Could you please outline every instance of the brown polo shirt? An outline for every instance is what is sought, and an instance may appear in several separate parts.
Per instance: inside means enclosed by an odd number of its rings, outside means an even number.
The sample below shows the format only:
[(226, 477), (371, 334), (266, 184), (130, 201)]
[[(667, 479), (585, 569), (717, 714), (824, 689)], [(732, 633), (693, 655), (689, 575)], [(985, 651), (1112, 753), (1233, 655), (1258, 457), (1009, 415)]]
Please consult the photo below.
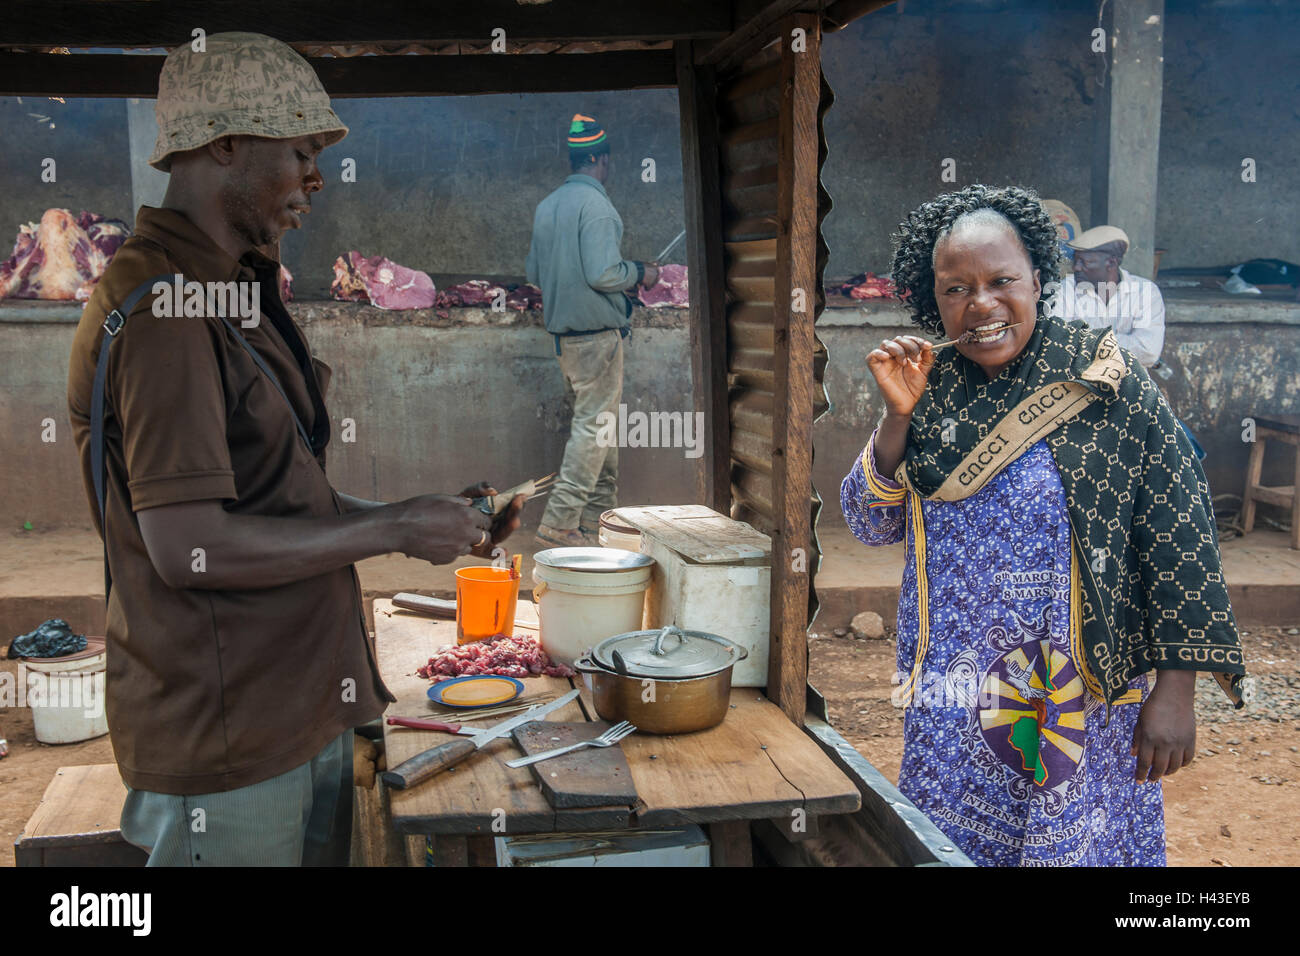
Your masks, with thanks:
[[(257, 326), (243, 329), (238, 315), (229, 319), (271, 367), (319, 452), (315, 455), (299, 436), (289, 405), (217, 316), (155, 317), (151, 293), (134, 308), (110, 353), (105, 410), (107, 548), (112, 584), (107, 612), (107, 716), (115, 756), (125, 782), (133, 788), (179, 795), (226, 791), (266, 780), (307, 762), (342, 731), (378, 717), (393, 698), (380, 679), (364, 619), (358, 578), (353, 566), (283, 585), (244, 591), (171, 588), (159, 577), (148, 556), (135, 513), (145, 508), (215, 498), (231, 513), (286, 517), (328, 517), (343, 511), (323, 468), (329, 427), (323, 396), (329, 376), (278, 299), (277, 263), (252, 251), (236, 262), (180, 212), (143, 206), (134, 234), (116, 254), (82, 314), (70, 358), (68, 403), (93, 520), (100, 524), (91, 470), (90, 425), (91, 394), (105, 316), (139, 284), (154, 275), (181, 273), (188, 282), (260, 281), (260, 317)], [(209, 567), (222, 555), (204, 551)]]

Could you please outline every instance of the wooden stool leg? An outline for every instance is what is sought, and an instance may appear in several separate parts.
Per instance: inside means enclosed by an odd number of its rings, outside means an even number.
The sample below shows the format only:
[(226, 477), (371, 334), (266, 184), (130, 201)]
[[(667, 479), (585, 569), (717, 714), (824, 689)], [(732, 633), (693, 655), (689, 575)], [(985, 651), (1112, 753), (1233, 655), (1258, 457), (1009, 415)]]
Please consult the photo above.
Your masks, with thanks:
[(711, 859), (711, 867), (753, 867), (752, 847), (749, 822), (742, 820), (713, 823), (709, 826)]
[(1266, 441), (1264, 437), (1257, 434), (1251, 449), (1248, 464), (1241, 514), (1241, 524), (1243, 533), (1248, 533), (1253, 529), (1256, 507), (1254, 497), (1254, 488), (1258, 485), (1262, 471), (1262, 465)]
[(1291, 524), (1290, 545), (1292, 549), (1300, 550), (1300, 443), (1295, 446), (1295, 473), (1293, 478), (1292, 491), (1293, 498), (1290, 519)]

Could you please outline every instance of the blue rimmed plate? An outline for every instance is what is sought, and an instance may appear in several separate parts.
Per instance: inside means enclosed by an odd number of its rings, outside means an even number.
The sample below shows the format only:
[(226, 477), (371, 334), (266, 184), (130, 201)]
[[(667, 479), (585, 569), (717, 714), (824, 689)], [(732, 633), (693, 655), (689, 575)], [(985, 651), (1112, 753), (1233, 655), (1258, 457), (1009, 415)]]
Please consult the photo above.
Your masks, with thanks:
[(505, 703), (518, 697), (524, 690), (524, 683), (514, 678), (496, 675), (469, 675), (437, 683), (428, 689), (427, 696), (435, 703), (459, 709), (476, 709)]

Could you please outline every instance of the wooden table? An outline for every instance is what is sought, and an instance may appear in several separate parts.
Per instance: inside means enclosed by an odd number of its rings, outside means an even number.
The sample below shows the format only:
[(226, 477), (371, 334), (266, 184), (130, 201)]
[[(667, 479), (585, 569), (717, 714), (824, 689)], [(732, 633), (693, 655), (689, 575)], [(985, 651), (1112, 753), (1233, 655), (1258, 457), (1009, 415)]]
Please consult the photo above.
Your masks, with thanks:
[[(859, 790), (806, 734), (755, 688), (733, 689), (730, 712), (724, 723), (708, 731), (676, 736), (633, 735), (622, 743), (640, 801), (637, 806), (555, 811), (544, 797), (529, 768), (509, 769), (504, 762), (520, 755), (512, 740), (497, 739), (463, 764), (410, 789), (390, 792), (391, 824), (399, 833), (469, 836), (667, 827), (687, 823), (710, 824), (715, 863), (748, 860), (748, 821), (767, 819), (788, 823), (793, 818), (855, 812), (862, 805)], [(455, 625), (394, 608), (388, 599), (373, 602), (380, 673), (397, 699), (384, 716), (425, 717), (433, 707), (425, 696), (430, 683), (415, 673), (438, 648), (455, 640)], [(550, 721), (595, 720), (595, 708), (581, 680), (527, 678), (525, 696), (583, 688), (582, 697), (547, 716)], [(446, 734), (383, 725), (388, 767), (449, 739)], [(463, 844), (439, 838), (446, 860), (464, 860)]]

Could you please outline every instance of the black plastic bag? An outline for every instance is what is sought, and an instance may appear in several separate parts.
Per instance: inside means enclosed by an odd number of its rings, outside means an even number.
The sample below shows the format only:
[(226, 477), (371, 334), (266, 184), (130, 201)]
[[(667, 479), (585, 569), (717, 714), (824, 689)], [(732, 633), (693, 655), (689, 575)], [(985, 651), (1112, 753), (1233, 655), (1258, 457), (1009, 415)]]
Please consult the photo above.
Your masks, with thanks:
[(11, 659), (23, 657), (38, 658), (47, 658), (60, 657), (80, 652), (86, 649), (87, 641), (84, 635), (73, 634), (70, 626), (64, 619), (49, 619), (31, 632), (14, 638), (9, 647), (7, 656)]

